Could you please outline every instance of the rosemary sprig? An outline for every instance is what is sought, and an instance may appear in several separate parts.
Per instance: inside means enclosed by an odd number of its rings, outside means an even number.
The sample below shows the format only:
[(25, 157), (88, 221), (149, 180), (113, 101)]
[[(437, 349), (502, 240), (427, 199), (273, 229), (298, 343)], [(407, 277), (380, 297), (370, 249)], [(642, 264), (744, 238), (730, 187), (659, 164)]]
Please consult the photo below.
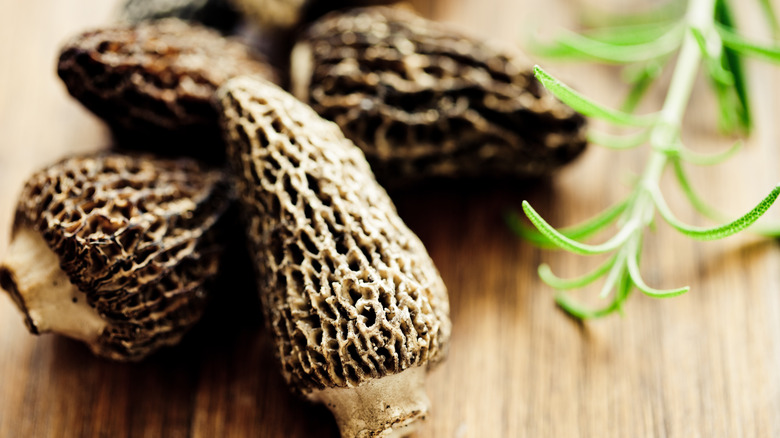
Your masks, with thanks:
[[(780, 47), (767, 47), (746, 40), (737, 33), (726, 0), (690, 0), (686, 15), (675, 23), (662, 22), (656, 25), (638, 24), (621, 28), (620, 36), (603, 31), (591, 32), (589, 36), (566, 33), (553, 46), (539, 46), (544, 54), (592, 60), (614, 64), (638, 64), (638, 74), (623, 110), (615, 110), (595, 102), (570, 88), (538, 66), (534, 69), (537, 79), (557, 97), (584, 115), (600, 119), (617, 126), (640, 128), (627, 136), (617, 136), (594, 132), (589, 133), (590, 141), (615, 149), (626, 149), (649, 143), (652, 150), (648, 163), (628, 198), (581, 225), (557, 230), (545, 221), (526, 200), (521, 206), (536, 230), (523, 225), (516, 215), (508, 215), (509, 225), (522, 237), (542, 246), (555, 246), (574, 253), (586, 255), (610, 253), (610, 257), (593, 271), (573, 279), (558, 278), (546, 264), (539, 267), (540, 279), (559, 291), (555, 299), (561, 308), (579, 318), (602, 317), (620, 309), (634, 287), (652, 297), (671, 297), (687, 292), (690, 288), (656, 289), (646, 284), (640, 272), (643, 238), (657, 215), (682, 234), (698, 240), (720, 239), (737, 233), (751, 225), (768, 210), (780, 193), (780, 185), (776, 187), (750, 211), (740, 218), (712, 228), (693, 227), (677, 219), (664, 199), (659, 183), (666, 168), (671, 164), (683, 190), (695, 208), (704, 214), (722, 220), (723, 215), (708, 206), (696, 195), (685, 174), (682, 163), (709, 165), (720, 163), (735, 153), (740, 147), (740, 141), (724, 153), (712, 155), (697, 154), (685, 148), (680, 137), (683, 118), (699, 69), (703, 67), (718, 97), (720, 126), (727, 131), (750, 132), (751, 122), (741, 57), (749, 54), (780, 63)], [(631, 112), (662, 67), (662, 63), (677, 51), (677, 60), (665, 100), (660, 112), (636, 116)], [(591, 309), (579, 304), (563, 291), (583, 287), (604, 277), (601, 297), (612, 295), (611, 301), (601, 308)], [(617, 221), (618, 232), (604, 243), (590, 244), (578, 241), (596, 234)], [(769, 21), (775, 27), (777, 22), (773, 18)]]

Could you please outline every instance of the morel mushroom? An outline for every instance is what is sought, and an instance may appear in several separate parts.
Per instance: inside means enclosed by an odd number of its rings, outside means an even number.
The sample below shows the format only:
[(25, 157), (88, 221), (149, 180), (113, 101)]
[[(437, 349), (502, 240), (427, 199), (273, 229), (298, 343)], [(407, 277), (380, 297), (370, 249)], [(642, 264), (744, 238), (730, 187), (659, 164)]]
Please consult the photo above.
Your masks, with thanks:
[(259, 275), (261, 297), (285, 378), (292, 388), (312, 400), (323, 402), (332, 410), (344, 437), (373, 436), (409, 431), (427, 413), (428, 403), (423, 386), (426, 369), (444, 357), (450, 334), (449, 307), (446, 288), (419, 238), (403, 224), (386, 192), (378, 185), (361, 151), (345, 138), (336, 125), (319, 117), (312, 109), (272, 84), (250, 78), (231, 79), (218, 93), (228, 145), (228, 159), (233, 167)]
[(257, 75), (275, 80), (275, 72), (243, 44), (226, 39), (213, 30), (176, 19), (165, 19), (132, 25), (125, 25), (85, 32), (77, 36), (65, 45), (59, 58), (58, 73), (73, 96), (112, 127), (120, 145), (153, 149), (158, 153), (182, 154), (207, 158), (217, 158), (224, 155), (217, 113), (212, 101), (216, 89), (229, 78), (240, 75)]
[(228, 0), (126, 0), (121, 6), (119, 13), (119, 21), (134, 24), (144, 21), (166, 18), (177, 18), (188, 21), (193, 21), (219, 30), (227, 34), (238, 25), (239, 19), (239, 14), (230, 4)]
[(385, 7), (372, 7), (332, 13), (313, 24), (303, 35), (292, 54), (291, 78), (294, 95), (310, 105), (322, 116), (337, 123), (345, 134), (363, 150), (381, 182), (390, 186), (428, 177), (488, 176), (497, 177), (535, 177), (547, 174), (576, 157), (585, 147), (585, 119), (544, 90), (524, 64), (522, 56), (513, 50), (482, 41), (450, 27), (424, 19), (407, 10)]
[(190, 159), (168, 160), (110, 154), (100, 154), (67, 159), (34, 174), (25, 185), (19, 200), (8, 254), (0, 268), (0, 286), (7, 291), (24, 315), (29, 330), (35, 334), (54, 332), (84, 341), (95, 354), (117, 360), (137, 360), (162, 346), (175, 344), (202, 314), (207, 296), (207, 284), (217, 272), (222, 245), (217, 242), (218, 222), (231, 201), (224, 172), (203, 169)]

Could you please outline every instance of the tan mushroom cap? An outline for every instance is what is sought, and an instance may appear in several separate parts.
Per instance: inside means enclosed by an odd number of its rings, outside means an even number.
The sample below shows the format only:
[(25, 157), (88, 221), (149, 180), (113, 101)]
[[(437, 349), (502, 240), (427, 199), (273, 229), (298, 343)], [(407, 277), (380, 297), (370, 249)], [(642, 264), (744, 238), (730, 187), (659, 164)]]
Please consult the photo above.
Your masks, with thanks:
[(169, 160), (105, 153), (67, 159), (34, 174), (24, 187), (17, 208), (9, 252), (0, 269), (0, 284), (12, 297), (24, 314), (30, 331), (37, 334), (49, 331), (66, 335), (85, 341), (96, 354), (116, 360), (138, 360), (161, 346), (175, 344), (201, 316), (207, 297), (206, 283), (216, 274), (222, 247), (217, 241), (217, 223), (231, 201), (223, 172), (206, 170), (191, 160)]
[[(294, 390), (326, 403), (339, 421), (344, 436), (375, 436), (425, 416), (427, 402), (422, 385), (426, 368), (444, 358), (451, 330), (447, 290), (421, 241), (403, 224), (386, 192), (378, 185), (361, 151), (342, 135), (337, 126), (320, 118), (312, 109), (272, 84), (254, 78), (239, 78), (229, 81), (219, 92), (230, 161), (238, 178), (238, 188), (261, 282), (260, 292), (285, 378)], [(380, 383), (389, 378), (396, 379), (394, 384)]]

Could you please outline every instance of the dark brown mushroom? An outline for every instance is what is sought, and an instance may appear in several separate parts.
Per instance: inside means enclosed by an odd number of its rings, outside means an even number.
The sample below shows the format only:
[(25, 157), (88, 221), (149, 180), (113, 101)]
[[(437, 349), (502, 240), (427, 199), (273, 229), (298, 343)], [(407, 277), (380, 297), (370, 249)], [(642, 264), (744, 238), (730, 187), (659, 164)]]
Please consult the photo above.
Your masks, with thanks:
[(165, 19), (130, 25), (122, 25), (85, 32), (73, 38), (63, 47), (58, 64), (58, 73), (71, 95), (111, 126), (120, 145), (132, 148), (150, 150), (158, 153), (184, 155), (212, 159), (225, 156), (218, 123), (218, 114), (213, 105), (213, 96), (219, 86), (232, 77), (242, 75), (256, 75), (276, 81), (276, 73), (265, 61), (241, 43), (224, 38), (217, 31), (175, 19)]
[(338, 124), (346, 136), (363, 150), (381, 183), (393, 186), (431, 177), (536, 177), (546, 175), (577, 157), (585, 147), (585, 119), (544, 90), (534, 77), (529, 64), (517, 50), (481, 40), (452, 27), (427, 20), (401, 8), (371, 7), (331, 13), (315, 23), (303, 34), (293, 52), (291, 62), (292, 89), (297, 98), (310, 104), (321, 116)]
[(98, 154), (67, 159), (34, 174), (26, 184), (18, 202), (9, 251), (0, 268), (0, 286), (8, 292), (23, 313), (29, 329), (34, 334), (53, 332), (84, 341), (98, 355), (117, 360), (138, 360), (162, 346), (175, 344), (201, 316), (207, 299), (207, 284), (217, 273), (222, 244), (218, 240), (218, 223), (231, 201), (227, 181), (222, 171), (204, 169), (191, 159), (167, 160), (114, 154)]

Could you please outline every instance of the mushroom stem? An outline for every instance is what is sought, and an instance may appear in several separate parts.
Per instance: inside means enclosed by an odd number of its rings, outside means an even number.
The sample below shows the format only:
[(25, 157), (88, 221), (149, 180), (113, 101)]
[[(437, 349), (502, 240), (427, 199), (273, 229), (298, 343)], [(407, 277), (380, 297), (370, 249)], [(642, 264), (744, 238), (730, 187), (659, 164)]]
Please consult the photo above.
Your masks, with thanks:
[(303, 102), (309, 101), (309, 91), (314, 59), (311, 44), (307, 42), (301, 41), (296, 44), (291, 51), (290, 58), (291, 71), (290, 71), (292, 91), (293, 95)]
[(21, 227), (16, 231), (9, 246), (7, 258), (0, 267), (0, 286), (7, 291), (25, 316), (26, 323), (31, 333), (38, 334), (54, 331), (70, 337), (88, 342), (96, 341), (106, 324), (95, 309), (88, 305), (85, 295), (74, 286), (61, 268), (57, 255), (50, 249), (40, 234), (30, 227)]
[(371, 437), (398, 438), (411, 434), (425, 417), (430, 406), (424, 387), (426, 371), (424, 366), (418, 366), (399, 373), (368, 381), (360, 386), (351, 388), (330, 388), (314, 391), (307, 396), (310, 400), (326, 404), (332, 412), (338, 424), (343, 438), (367, 438)]

